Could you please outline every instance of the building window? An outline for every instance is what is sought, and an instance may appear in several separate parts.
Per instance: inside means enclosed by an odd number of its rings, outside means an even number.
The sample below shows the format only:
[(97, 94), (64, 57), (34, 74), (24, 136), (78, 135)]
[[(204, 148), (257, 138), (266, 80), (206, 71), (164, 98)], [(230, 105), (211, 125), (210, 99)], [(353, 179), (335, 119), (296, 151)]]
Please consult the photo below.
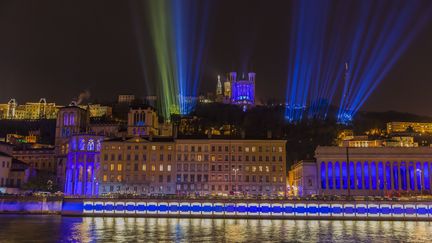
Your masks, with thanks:
[(428, 162), (424, 162), (423, 165), (424, 184), (424, 189), (426, 190), (430, 190), (430, 177), (429, 173)]
[(69, 124), (69, 117), (68, 113), (64, 113), (63, 116), (63, 124), (64, 126), (68, 126)]
[(94, 140), (93, 139), (89, 139), (87, 146), (87, 150), (90, 151), (94, 151)]
[(159, 167), (159, 171), (161, 171), (162, 173), (163, 169), (163, 165), (161, 164)]
[(84, 151), (85, 149), (85, 140), (84, 139), (80, 139), (79, 142), (79, 150)]
[(384, 173), (383, 162), (380, 161), (378, 164), (378, 179), (379, 189), (382, 190), (384, 189)]
[(69, 124), (70, 126), (74, 126), (75, 125), (75, 121), (74, 117), (75, 119), (75, 114), (74, 113), (70, 113), (69, 116)]
[(110, 171), (114, 171), (115, 167), (115, 165), (114, 164), (110, 164)]
[(100, 140), (97, 140), (96, 145), (96, 151), (100, 151), (101, 149), (101, 144)]
[(422, 163), (418, 162), (416, 164), (416, 176), (417, 186), (417, 190), (421, 191), (423, 189), (422, 186), (422, 175), (421, 164)]
[(394, 187), (395, 190), (399, 190), (399, 183), (398, 178), (399, 180), (399, 174), (398, 163), (396, 162), (394, 162), (393, 165)]
[(400, 167), (401, 183), (402, 190), (407, 190), (407, 171), (406, 164), (405, 162), (401, 162)]
[(363, 169), (364, 175), (364, 186), (367, 191), (369, 188), (369, 165), (367, 161), (365, 163), (364, 161), (363, 167), (364, 171)]
[(340, 189), (340, 164), (337, 160), (335, 163), (334, 169), (335, 179), (335, 187), (336, 189)]
[(386, 162), (386, 173), (385, 171), (386, 176), (386, 180), (387, 190), (391, 190), (392, 188), (391, 173), (391, 166), (390, 162)]
[(375, 190), (377, 189), (376, 172), (376, 163), (373, 161), (371, 164), (371, 173), (372, 189)]
[(333, 169), (332, 162), (328, 162), (327, 166), (328, 182), (328, 189), (333, 189)]
[(321, 187), (322, 189), (326, 189), (326, 167), (325, 162), (321, 162), (321, 169), (320, 167), (321, 173)]
[(120, 164), (117, 164), (117, 171), (122, 171), (122, 164), (118, 163)]
[(349, 170), (350, 180), (349, 178), (350, 184), (350, 189), (354, 190), (355, 188), (355, 169), (354, 162), (350, 161), (349, 166)]
[(362, 189), (362, 167), (361, 162), (357, 162), (356, 169), (356, 183), (357, 187), (356, 188), (358, 189)]

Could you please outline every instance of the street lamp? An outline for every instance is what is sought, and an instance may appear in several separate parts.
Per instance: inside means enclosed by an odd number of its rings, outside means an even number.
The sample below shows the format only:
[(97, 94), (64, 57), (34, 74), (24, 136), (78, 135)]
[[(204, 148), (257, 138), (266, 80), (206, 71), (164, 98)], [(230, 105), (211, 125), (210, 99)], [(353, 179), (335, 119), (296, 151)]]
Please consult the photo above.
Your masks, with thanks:
[(237, 179), (237, 172), (240, 170), (238, 168), (234, 168), (232, 169), (234, 172), (234, 195), (236, 193), (237, 189), (236, 181)]

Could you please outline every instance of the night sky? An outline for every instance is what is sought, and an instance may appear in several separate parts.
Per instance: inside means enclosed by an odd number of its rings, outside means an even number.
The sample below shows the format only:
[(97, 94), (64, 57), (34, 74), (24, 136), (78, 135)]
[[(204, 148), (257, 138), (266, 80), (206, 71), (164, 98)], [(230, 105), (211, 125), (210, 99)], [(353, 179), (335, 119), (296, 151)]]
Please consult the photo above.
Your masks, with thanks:
[[(140, 56), (139, 47), (149, 50), (151, 46), (143, 3), (124, 1), (7, 1), (0, 1), (0, 103), (5, 103), (11, 98), (16, 98), (18, 102), (37, 101), (41, 96), (64, 105), (84, 90), (90, 90), (93, 101), (112, 101), (119, 93), (133, 93), (139, 96), (156, 93), (151, 90), (146, 90), (146, 83), (152, 84), (155, 74), (155, 68), (152, 62), (146, 61), (144, 70)], [(287, 75), (290, 29), (290, 2), (286, 0), (261, 0), (257, 1), (245, 0), (213, 0), (211, 4), (211, 13), (208, 34), (209, 39), (200, 92), (214, 92), (216, 84), (216, 76), (232, 70), (243, 72), (254, 70), (257, 74), (257, 99), (277, 98), (284, 99)], [(404, 111), (432, 116), (432, 99), (430, 94), (432, 89), (432, 23), (429, 23), (375, 91), (363, 107), (364, 110), (380, 111), (391, 110)], [(144, 55), (155, 55), (150, 51), (143, 51)]]

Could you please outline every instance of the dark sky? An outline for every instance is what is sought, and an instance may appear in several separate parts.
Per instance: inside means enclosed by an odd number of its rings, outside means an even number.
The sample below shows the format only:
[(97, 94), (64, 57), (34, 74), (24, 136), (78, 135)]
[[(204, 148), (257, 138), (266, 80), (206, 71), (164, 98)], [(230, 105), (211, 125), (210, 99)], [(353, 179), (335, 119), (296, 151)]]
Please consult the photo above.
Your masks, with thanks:
[[(67, 103), (85, 89), (90, 90), (93, 100), (106, 101), (112, 100), (120, 93), (133, 93), (139, 96), (152, 92), (146, 90), (146, 82), (143, 76), (142, 67), (137, 41), (136, 23), (132, 12), (139, 13), (143, 23), (137, 26), (142, 29), (143, 41), (149, 41), (144, 8), (135, 2), (123, 1), (58, 1), (4, 1), (0, 3), (0, 103), (5, 103), (10, 98), (16, 98), (21, 103), (43, 97), (61, 104)], [(254, 70), (257, 74), (257, 98), (266, 98), (273, 97), (282, 99), (285, 95), (290, 27), (289, 19), (290, 9), (290, 2), (286, 0), (213, 0), (211, 6), (211, 21), (208, 33), (210, 38), (201, 87), (201, 91), (214, 91), (217, 74), (233, 70), (240, 71)], [(430, 94), (432, 89), (432, 23), (429, 23), (375, 91), (363, 107), (366, 110), (390, 110), (407, 111), (419, 114), (432, 115), (432, 99)], [(155, 73), (154, 67), (151, 63), (146, 66), (147, 73)], [(143, 43), (148, 46), (152, 43)]]

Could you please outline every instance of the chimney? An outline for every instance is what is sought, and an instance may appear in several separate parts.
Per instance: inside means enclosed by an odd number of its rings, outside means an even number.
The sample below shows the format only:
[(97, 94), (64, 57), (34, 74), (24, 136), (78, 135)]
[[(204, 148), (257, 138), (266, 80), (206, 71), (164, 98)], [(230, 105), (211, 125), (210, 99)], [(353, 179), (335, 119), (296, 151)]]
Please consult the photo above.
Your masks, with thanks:
[(241, 138), (244, 139), (245, 139), (246, 135), (246, 133), (243, 129), (241, 132)]
[(271, 130), (267, 130), (267, 139), (271, 139), (272, 137), (272, 131)]
[(178, 138), (178, 126), (174, 124), (173, 125), (173, 138), (176, 139)]

